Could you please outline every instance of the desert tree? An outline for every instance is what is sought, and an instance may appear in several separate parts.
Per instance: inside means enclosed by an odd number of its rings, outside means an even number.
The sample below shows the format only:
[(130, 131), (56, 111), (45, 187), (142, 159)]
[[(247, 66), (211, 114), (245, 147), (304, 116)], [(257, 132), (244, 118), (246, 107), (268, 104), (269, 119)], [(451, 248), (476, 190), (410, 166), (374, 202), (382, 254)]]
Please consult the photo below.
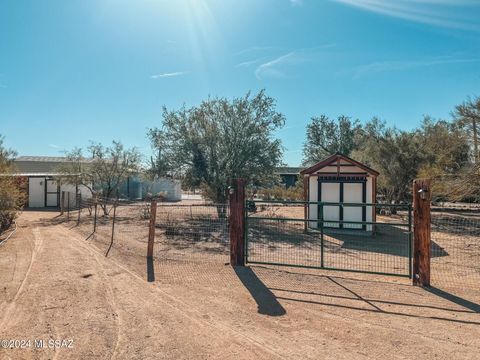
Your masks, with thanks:
[(480, 96), (473, 99), (469, 98), (461, 104), (456, 106), (453, 115), (459, 125), (465, 128), (468, 132), (472, 144), (474, 164), (479, 164), (480, 157), (479, 148), (480, 105)]
[(421, 137), (414, 132), (401, 131), (393, 127), (388, 127), (384, 121), (375, 118), (365, 124), (357, 134), (358, 138), (359, 148), (353, 152), (352, 157), (369, 165), (381, 173), (378, 179), (378, 192), (385, 197), (385, 200), (389, 202), (399, 202), (408, 200), (410, 196), (411, 185), (418, 172), (420, 167), (424, 162), (424, 155), (422, 151), (422, 146)]
[(171, 175), (174, 169), (171, 166), (166, 155), (164, 150), (166, 145), (166, 141), (163, 134), (161, 130), (157, 129), (150, 130), (149, 136), (151, 143), (153, 154), (150, 158), (150, 163), (145, 172), (147, 179), (152, 180), (158, 178), (165, 177)]
[(358, 120), (353, 121), (347, 116), (340, 116), (336, 119), (331, 119), (324, 115), (311, 118), (311, 122), (307, 125), (306, 138), (306, 142), (304, 143), (303, 154), (304, 157), (303, 162), (306, 166), (312, 165), (337, 152), (339, 152), (348, 156), (357, 146), (355, 135), (360, 125)]
[(21, 210), (25, 200), (25, 193), (21, 191), (18, 183), (12, 175), (14, 171), (13, 162), (16, 152), (4, 146), (4, 138), (0, 134), (0, 233), (9, 227), (16, 217), (19, 210)]
[(226, 191), (230, 178), (244, 178), (251, 184), (261, 184), (273, 176), (274, 168), (281, 163), (282, 149), (280, 141), (274, 137), (275, 131), (284, 125), (285, 117), (276, 110), (275, 100), (261, 91), (255, 95), (247, 94), (243, 97), (231, 99), (221, 98), (211, 98), (194, 107), (189, 108), (183, 107), (177, 110), (169, 110), (164, 107), (162, 128), (151, 128), (148, 134), (154, 148), (163, 146), (162, 152), (175, 174), (193, 186), (201, 186), (207, 198), (217, 203), (224, 203), (226, 199)]
[(89, 155), (85, 157), (82, 149), (78, 148), (66, 153), (66, 161), (56, 169), (60, 175), (57, 177), (60, 182), (86, 186), (90, 190), (94, 196), (99, 196), (105, 200), (101, 202), (104, 213), (108, 215), (107, 203), (107, 199), (116, 196), (122, 184), (126, 182), (129, 176), (138, 172), (141, 165), (141, 155), (136, 147), (126, 149), (120, 141), (113, 141), (111, 146), (105, 146), (99, 143), (92, 142), (87, 149)]
[(463, 168), (461, 172), (450, 178), (448, 182), (447, 181), (449, 191), (448, 195), (451, 200), (456, 201), (480, 202), (480, 164), (471, 164)]
[(439, 200), (448, 200), (453, 194), (451, 180), (455, 178), (469, 166), (470, 154), (471, 155), (468, 135), (465, 129), (456, 122), (452, 122), (444, 120), (436, 120), (426, 115), (421, 125), (416, 131), (420, 139), (421, 145), (421, 149), (424, 155), (424, 160), (419, 170), (418, 177), (427, 178), (432, 179), (432, 190), (434, 199)]

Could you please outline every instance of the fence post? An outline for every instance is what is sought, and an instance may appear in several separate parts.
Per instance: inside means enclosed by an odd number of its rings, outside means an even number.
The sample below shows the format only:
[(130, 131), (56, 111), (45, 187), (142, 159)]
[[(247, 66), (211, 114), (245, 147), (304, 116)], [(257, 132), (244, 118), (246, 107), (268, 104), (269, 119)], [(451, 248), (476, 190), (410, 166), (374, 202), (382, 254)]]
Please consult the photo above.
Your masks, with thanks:
[(107, 251), (105, 255), (105, 257), (107, 257), (113, 245), (114, 240), (115, 226), (116, 215), (117, 201), (114, 201), (113, 208), (113, 215), (111, 233), (111, 242)]
[(77, 194), (77, 204), (78, 212), (77, 223), (77, 227), (80, 223), (81, 213), (81, 194)]
[(67, 219), (69, 222), (70, 218), (70, 192), (68, 192), (67, 195)]
[(93, 233), (97, 232), (96, 231), (97, 217), (98, 198), (95, 194), (94, 205), (94, 224)]
[(148, 244), (147, 253), (147, 259), (153, 257), (153, 252), (155, 236), (156, 215), (157, 205), (157, 200), (152, 200), (151, 203), (150, 215), (149, 230)]
[(245, 266), (244, 251), (245, 227), (245, 179), (235, 179), (229, 190), (230, 216), (229, 226), (230, 234), (230, 264), (233, 266)]
[(413, 264), (413, 284), (420, 286), (430, 286), (430, 254), (431, 232), (431, 211), (430, 207), (431, 197), (431, 182), (427, 179), (418, 179), (413, 182), (413, 200), (414, 229)]
[(61, 194), (61, 215), (65, 214), (64, 213), (64, 209), (65, 197), (65, 191), (62, 191)]
[[(310, 180), (309, 175), (304, 175), (303, 180), (303, 195), (305, 203), (304, 206), (304, 219), (309, 221), (309, 178)], [(305, 221), (304, 224), (304, 232), (306, 233), (308, 232), (309, 222)]]

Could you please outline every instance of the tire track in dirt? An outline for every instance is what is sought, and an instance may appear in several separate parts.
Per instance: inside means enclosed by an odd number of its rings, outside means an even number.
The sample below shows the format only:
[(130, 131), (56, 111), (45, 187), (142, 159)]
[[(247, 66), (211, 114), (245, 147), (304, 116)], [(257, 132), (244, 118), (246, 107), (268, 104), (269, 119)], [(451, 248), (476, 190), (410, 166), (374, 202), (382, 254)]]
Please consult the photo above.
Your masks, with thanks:
[[(100, 261), (97, 256), (93, 256), (94, 261), (96, 262), (102, 275), (101, 276), (104, 284), (106, 284), (106, 291), (110, 299), (106, 299), (113, 313), (117, 315), (115, 318), (116, 338), (115, 344), (110, 359), (115, 359), (117, 355), (119, 345), (121, 341), (124, 337), (122, 334), (122, 317), (120, 313), (121, 312), (115, 300), (115, 297), (113, 289), (109, 281), (104, 267)], [(70, 231), (67, 235), (71, 236)]]
[(240, 338), (261, 350), (260, 351), (269, 353), (277, 358), (285, 359), (295, 357), (295, 353), (283, 348), (277, 346), (273, 346), (265, 341), (258, 340), (223, 324), (206, 320), (200, 312), (192, 309), (188, 311), (182, 310), (190, 308), (187, 304), (165, 292), (155, 286), (150, 287), (146, 281), (137, 274), (111, 258), (106, 259), (103, 253), (92, 247), (79, 238), (77, 234), (61, 226), (62, 231), (72, 239), (81, 247), (89, 251), (93, 256), (102, 258), (104, 262), (107, 261), (113, 264), (134, 278), (140, 286), (144, 288), (151, 293), (156, 292), (168, 299), (156, 298), (157, 301), (162, 303), (191, 321), (201, 326), (205, 326), (219, 330), (222, 333), (229, 333)]
[[(116, 315), (114, 318), (115, 324), (115, 344), (110, 359), (115, 359), (117, 355), (118, 347), (120, 340), (123, 338), (121, 334), (122, 324), (120, 310), (116, 303), (114, 294), (113, 289), (109, 282), (105, 269), (101, 262), (97, 256), (88, 256), (91, 254), (82, 246), (75, 248), (78, 250), (84, 250), (80, 252), (82, 252), (89, 258), (93, 259), (93, 260), (97, 265), (93, 270), (97, 270), (97, 274), (100, 274), (100, 278), (102, 279), (102, 284), (105, 285), (106, 297), (104, 298), (110, 308), (110, 312)], [(61, 229), (66, 237), (71, 237), (71, 232), (67, 230), (63, 227), (57, 225), (54, 230)], [(56, 351), (54, 359), (61, 353), (57, 352)], [(53, 236), (59, 236), (54, 234)], [(69, 246), (73, 246), (70, 243)], [(56, 231), (51, 231), (54, 233)]]
[[(32, 230), (33, 240), (33, 247), (31, 253), (30, 262), (26, 272), (22, 281), (20, 285), (17, 290), (15, 295), (11, 301), (7, 306), (3, 313), (2, 320), (0, 323), (0, 329), (4, 329), (9, 326), (14, 317), (11, 317), (12, 312), (16, 309), (16, 303), (20, 296), (29, 278), (33, 264), (34, 264), (35, 260), (43, 245), (43, 238), (39, 234), (39, 230), (36, 228)], [(16, 272), (16, 266), (14, 270)], [(31, 241), (28, 242), (31, 244)]]

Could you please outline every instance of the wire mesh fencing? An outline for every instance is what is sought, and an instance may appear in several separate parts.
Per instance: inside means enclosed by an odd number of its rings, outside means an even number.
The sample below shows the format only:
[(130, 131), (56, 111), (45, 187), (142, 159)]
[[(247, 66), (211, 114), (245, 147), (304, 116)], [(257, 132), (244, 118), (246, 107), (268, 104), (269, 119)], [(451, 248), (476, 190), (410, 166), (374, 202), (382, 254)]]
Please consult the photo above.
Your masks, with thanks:
[[(132, 256), (145, 257), (149, 230), (150, 208), (150, 201), (129, 201), (120, 199), (90, 198), (82, 198), (77, 196), (76, 203), (69, 203), (67, 199), (71, 199), (76, 195), (73, 193), (62, 195), (61, 210), (65, 223), (73, 230), (81, 234), (83, 238), (90, 241), (102, 252), (107, 256), (113, 253)], [(64, 204), (63, 199), (66, 199)]]
[(480, 285), (480, 213), (476, 212), (461, 212), (449, 209), (440, 208), (432, 210), (431, 257), (431, 281), (434, 286), (471, 287), (478, 289)]
[[(229, 228), (228, 224), (229, 208), (228, 204), (210, 204), (203, 202), (191, 202), (184, 204), (158, 202), (155, 220), (154, 261), (164, 261), (217, 262), (224, 263), (229, 261)], [(144, 259), (147, 253), (150, 220), (152, 216), (151, 211), (151, 201), (129, 201), (114, 199), (91, 198), (85, 199), (80, 198), (76, 205), (66, 202), (63, 211), (65, 223), (73, 230), (81, 234), (85, 239), (90, 241), (108, 256), (133, 256)], [(75, 194), (65, 195), (65, 199), (73, 198)]]
[(155, 251), (156, 257), (161, 260), (213, 262), (227, 262), (229, 258), (229, 228), (228, 224), (229, 214), (229, 206), (225, 204), (176, 204), (158, 203), (156, 218)]
[[(342, 221), (323, 218), (324, 207), (343, 206), (317, 203), (319, 218), (306, 217), (305, 202), (246, 202), (245, 254), (247, 263), (256, 263), (410, 276), (412, 267), (412, 215), (410, 205), (369, 205), (367, 210), (375, 211), (375, 221)], [(229, 223), (230, 210), (228, 204), (210, 204), (205, 202), (192, 201), (185, 203), (158, 203), (154, 226), (155, 233), (154, 254), (155, 261), (172, 264), (186, 262), (205, 265), (210, 262), (225, 263), (229, 261), (230, 244)], [(127, 201), (119, 199), (83, 198), (73, 193), (63, 192), (61, 198), (61, 209), (65, 223), (95, 245), (100, 251), (109, 256), (127, 256), (142, 269), (146, 256), (151, 215), (151, 201)], [(432, 211), (431, 276), (433, 286), (466, 286), (478, 288), (480, 281), (480, 212), (463, 212), (437, 208)]]
[[(310, 204), (299, 202), (289, 202), (277, 203), (259, 202), (255, 206), (247, 205), (247, 262), (341, 270), (410, 276), (411, 262), (411, 210), (409, 205), (399, 206), (384, 205), (375, 207), (378, 213), (375, 221), (346, 221), (326, 219), (321, 214), (317, 220), (305, 216), (305, 206)], [(319, 206), (319, 214), (323, 213), (324, 204), (314, 203)], [(329, 204), (328, 207), (340, 207), (344, 204)], [(388, 207), (389, 211), (381, 212)]]

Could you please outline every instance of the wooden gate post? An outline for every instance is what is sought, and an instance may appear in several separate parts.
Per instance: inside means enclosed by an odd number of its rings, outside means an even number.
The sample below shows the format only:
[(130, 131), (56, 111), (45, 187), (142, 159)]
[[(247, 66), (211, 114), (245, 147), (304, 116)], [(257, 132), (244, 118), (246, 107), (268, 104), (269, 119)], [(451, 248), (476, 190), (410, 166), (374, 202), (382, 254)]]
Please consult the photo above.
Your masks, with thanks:
[(413, 215), (414, 229), (413, 264), (413, 284), (420, 286), (430, 286), (430, 254), (431, 232), (431, 210), (430, 206), (431, 200), (431, 184), (430, 180), (424, 179), (419, 179), (413, 181)]
[(153, 258), (153, 252), (155, 236), (156, 215), (157, 205), (157, 200), (152, 200), (151, 203), (150, 215), (149, 230), (148, 244), (147, 253), (147, 259), (149, 258)]
[(245, 179), (235, 179), (229, 189), (230, 219), (229, 223), (230, 237), (230, 262), (231, 266), (245, 266), (244, 251), (245, 221)]
[[(310, 179), (309, 175), (304, 175), (303, 180), (303, 195), (305, 203), (304, 206), (304, 218), (305, 220), (309, 219), (309, 189)], [(304, 232), (307, 233), (308, 231), (309, 226), (309, 222), (305, 221), (304, 224)]]

